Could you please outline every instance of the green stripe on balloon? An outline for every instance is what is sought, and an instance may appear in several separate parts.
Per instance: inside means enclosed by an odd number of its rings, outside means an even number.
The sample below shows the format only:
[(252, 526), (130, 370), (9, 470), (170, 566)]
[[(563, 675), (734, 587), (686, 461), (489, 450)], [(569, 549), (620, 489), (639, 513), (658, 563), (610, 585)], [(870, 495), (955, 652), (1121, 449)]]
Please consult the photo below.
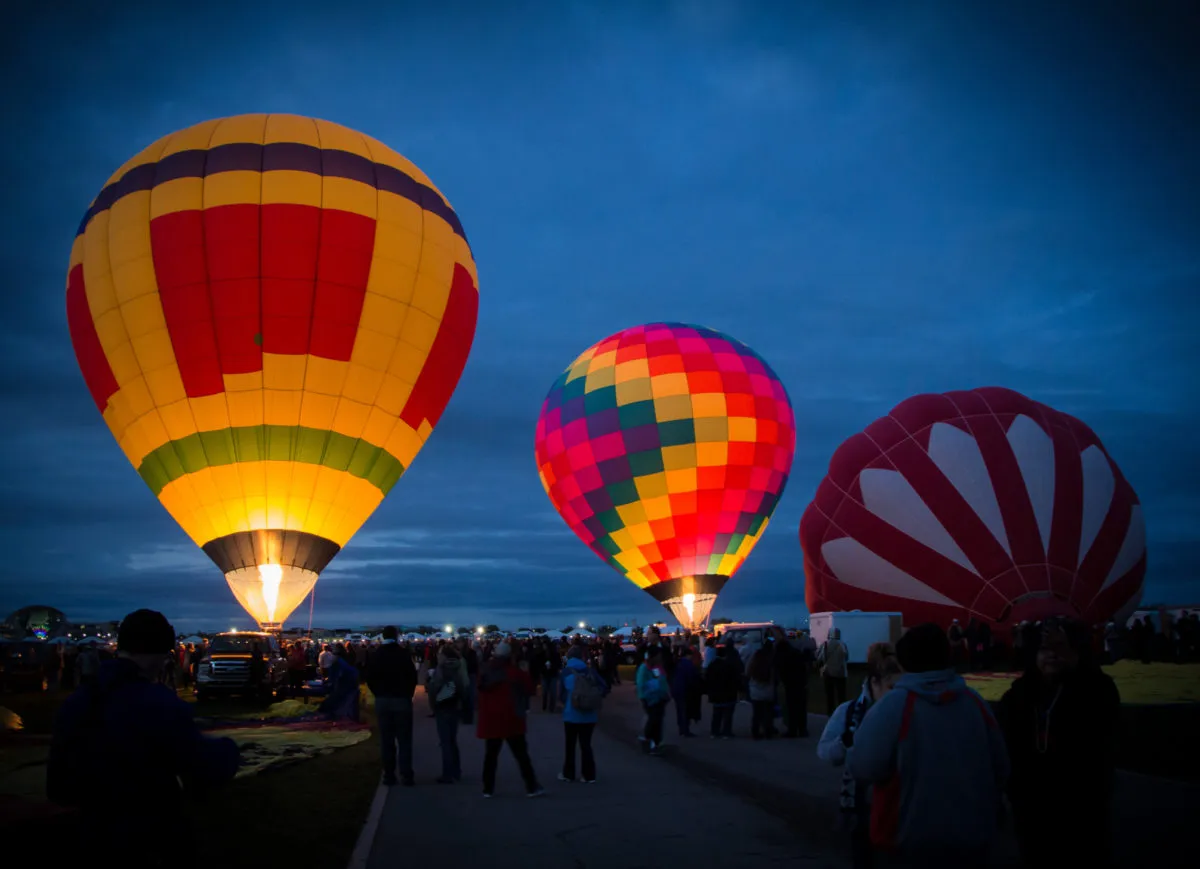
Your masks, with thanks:
[(404, 472), (404, 465), (384, 449), (362, 440), (331, 431), (298, 426), (259, 425), (196, 433), (164, 444), (147, 455), (137, 470), (156, 496), (173, 480), (203, 469), (245, 462), (286, 461), (317, 465), (348, 473), (372, 483), (386, 496)]

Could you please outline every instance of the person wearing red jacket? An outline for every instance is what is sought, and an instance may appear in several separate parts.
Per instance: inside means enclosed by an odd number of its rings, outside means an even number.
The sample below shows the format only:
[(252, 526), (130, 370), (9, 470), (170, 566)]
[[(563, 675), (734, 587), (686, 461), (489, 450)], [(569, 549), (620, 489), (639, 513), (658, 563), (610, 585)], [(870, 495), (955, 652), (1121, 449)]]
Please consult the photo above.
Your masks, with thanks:
[(492, 658), (481, 667), (478, 686), (477, 737), (486, 741), (483, 775), (483, 797), (493, 797), (498, 759), (503, 745), (507, 743), (518, 764), (525, 784), (528, 797), (532, 798), (544, 795), (533, 768), (526, 741), (526, 715), (534, 687), (528, 674), (513, 664), (510, 644), (501, 642), (495, 649)]

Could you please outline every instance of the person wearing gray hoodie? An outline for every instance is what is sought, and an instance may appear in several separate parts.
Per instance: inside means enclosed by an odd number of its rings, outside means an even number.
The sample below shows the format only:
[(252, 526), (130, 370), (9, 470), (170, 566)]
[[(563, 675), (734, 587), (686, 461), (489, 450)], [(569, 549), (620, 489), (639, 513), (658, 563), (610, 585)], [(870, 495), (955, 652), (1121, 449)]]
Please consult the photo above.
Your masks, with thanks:
[(1003, 790), (1010, 770), (1003, 736), (987, 703), (953, 670), (949, 643), (943, 630), (929, 623), (909, 630), (897, 643), (897, 656), (905, 674), (864, 716), (846, 758), (846, 769), (854, 779), (873, 784), (869, 835), (881, 866), (904, 867), (952, 866), (956, 869), (974, 869), (987, 866), (1001, 811)]

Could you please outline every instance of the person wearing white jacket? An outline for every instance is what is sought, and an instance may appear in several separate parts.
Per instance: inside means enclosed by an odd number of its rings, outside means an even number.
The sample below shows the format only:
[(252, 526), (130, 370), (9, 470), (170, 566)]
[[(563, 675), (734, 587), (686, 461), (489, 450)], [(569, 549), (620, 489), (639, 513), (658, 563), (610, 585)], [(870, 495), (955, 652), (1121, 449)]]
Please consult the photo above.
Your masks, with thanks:
[[(818, 757), (836, 767), (844, 766), (848, 750), (853, 744), (855, 731), (870, 707), (889, 691), (902, 672), (893, 648), (889, 643), (875, 643), (868, 650), (868, 673), (858, 698), (842, 703), (829, 718), (817, 746)], [(870, 812), (870, 786), (867, 782), (856, 782), (847, 771), (843, 774), (840, 797), (840, 808), (843, 827), (851, 834), (853, 869), (870, 869), (874, 864), (873, 851), (869, 836)]]

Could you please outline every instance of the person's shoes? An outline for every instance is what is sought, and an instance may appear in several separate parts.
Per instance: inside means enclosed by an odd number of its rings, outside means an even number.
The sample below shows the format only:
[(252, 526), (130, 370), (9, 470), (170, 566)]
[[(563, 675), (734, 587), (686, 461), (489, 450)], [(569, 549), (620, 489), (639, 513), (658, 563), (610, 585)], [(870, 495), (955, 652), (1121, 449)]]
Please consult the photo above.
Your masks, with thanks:
[(544, 796), (546, 792), (543, 788), (539, 786), (534, 790), (527, 793), (527, 798), (535, 798), (539, 797)]
[(452, 777), (446, 776), (442, 776), (438, 778), (437, 777), (436, 782), (440, 784), (453, 784), (456, 780)]
[(694, 738), (695, 736), (696, 735), (690, 732), (685, 732), (680, 734), (681, 737), (686, 738)]
[(597, 782), (598, 781), (594, 778), (590, 779), (583, 779), (583, 783), (593, 784)]
[(561, 773), (558, 773), (557, 780), (561, 782), (573, 783), (576, 780), (572, 777), (568, 777)]
[(482, 793), (482, 798), (487, 799), (491, 799), (493, 796), (493, 794), (486, 791)]

